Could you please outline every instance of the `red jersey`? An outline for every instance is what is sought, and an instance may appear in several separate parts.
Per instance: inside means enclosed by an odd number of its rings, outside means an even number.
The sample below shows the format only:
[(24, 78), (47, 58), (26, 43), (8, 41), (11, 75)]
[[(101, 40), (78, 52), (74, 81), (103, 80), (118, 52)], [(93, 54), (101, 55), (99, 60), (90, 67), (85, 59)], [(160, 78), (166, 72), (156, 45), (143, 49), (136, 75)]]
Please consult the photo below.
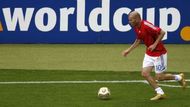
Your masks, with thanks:
[(146, 54), (148, 54), (150, 56), (159, 56), (166, 53), (167, 52), (162, 42), (160, 41), (157, 45), (155, 49), (153, 51), (149, 50), (148, 49), (149, 46), (153, 44), (156, 40), (161, 30), (160, 28), (155, 26), (149, 22), (143, 20), (142, 19), (140, 28), (135, 27), (134, 29), (137, 35), (137, 39), (139, 39), (143, 41), (147, 48), (146, 50)]

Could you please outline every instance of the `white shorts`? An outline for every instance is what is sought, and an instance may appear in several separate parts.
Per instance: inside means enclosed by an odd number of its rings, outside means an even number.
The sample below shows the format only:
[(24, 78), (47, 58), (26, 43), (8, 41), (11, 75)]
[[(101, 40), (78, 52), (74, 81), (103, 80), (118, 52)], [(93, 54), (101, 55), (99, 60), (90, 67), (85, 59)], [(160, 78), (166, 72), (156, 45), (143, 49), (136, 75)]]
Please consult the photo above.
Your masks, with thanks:
[(143, 62), (143, 68), (153, 66), (155, 69), (155, 73), (160, 73), (164, 72), (167, 68), (167, 53), (160, 56), (156, 57), (154, 57), (150, 56), (146, 54), (145, 54)]

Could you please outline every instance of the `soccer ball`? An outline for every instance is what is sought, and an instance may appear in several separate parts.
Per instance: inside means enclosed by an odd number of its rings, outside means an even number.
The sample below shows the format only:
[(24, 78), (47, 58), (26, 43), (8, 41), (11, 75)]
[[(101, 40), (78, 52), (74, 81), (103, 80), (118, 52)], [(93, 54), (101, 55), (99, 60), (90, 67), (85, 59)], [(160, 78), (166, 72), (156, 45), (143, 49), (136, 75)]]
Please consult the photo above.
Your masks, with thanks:
[(108, 87), (101, 87), (98, 92), (98, 97), (103, 100), (109, 99), (111, 94), (111, 93)]

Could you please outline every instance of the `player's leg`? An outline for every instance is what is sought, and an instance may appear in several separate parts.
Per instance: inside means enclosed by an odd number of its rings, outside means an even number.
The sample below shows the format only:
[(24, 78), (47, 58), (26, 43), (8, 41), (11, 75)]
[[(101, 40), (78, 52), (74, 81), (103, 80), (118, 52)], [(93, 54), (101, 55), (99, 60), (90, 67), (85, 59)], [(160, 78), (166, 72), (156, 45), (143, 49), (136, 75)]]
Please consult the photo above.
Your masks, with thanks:
[[(163, 73), (156, 73), (156, 77), (155, 75), (156, 79), (157, 80), (161, 81), (166, 80), (175, 80), (175, 75), (167, 73), (161, 72)], [(180, 78), (180, 77), (179, 76), (179, 78)]]
[(163, 91), (158, 85), (155, 80), (151, 75), (152, 74), (150, 74), (152, 70), (154, 67), (154, 62), (153, 64), (154, 60), (152, 59), (153, 58), (145, 54), (145, 56), (143, 62), (143, 68), (141, 73), (143, 77), (147, 80), (152, 87), (153, 87), (157, 94), (156, 96), (150, 99), (151, 100), (158, 100), (166, 97), (165, 96), (165, 95)]
[(156, 92), (157, 93), (156, 96), (155, 96), (149, 100), (157, 100), (162, 99), (166, 97), (164, 93), (164, 92), (161, 87), (159, 87), (155, 80), (151, 75), (152, 74), (150, 74), (153, 68), (152, 66), (148, 67), (144, 67), (142, 71), (142, 75), (148, 82), (153, 88)]
[(150, 67), (145, 67), (143, 68), (141, 73), (142, 77), (146, 79), (151, 86), (155, 89), (159, 87), (158, 86), (155, 80), (151, 75), (152, 74), (150, 74), (152, 70), (154, 67), (152, 66), (148, 66)]
[(158, 86), (155, 80), (151, 75), (152, 74), (150, 74), (154, 67), (154, 59), (150, 56), (146, 54), (145, 54), (143, 62), (143, 66), (141, 74), (143, 78), (144, 77), (154, 89), (158, 88)]
[(163, 72), (167, 69), (167, 53), (158, 57), (155, 57), (155, 62), (154, 63), (156, 76), (155, 76), (157, 80), (161, 80), (159, 81), (166, 80), (174, 80), (175, 78), (176, 77), (172, 74), (167, 73), (167, 74)]
[(162, 72), (164, 73), (156, 73), (156, 80), (162, 81), (165, 80), (175, 80), (179, 82), (179, 84), (183, 87), (181, 88), (186, 88), (186, 83), (184, 74), (182, 73), (176, 75), (167, 73)]
[(182, 86), (184, 89), (186, 86), (186, 82), (184, 78), (184, 74), (183, 73), (176, 75), (168, 73), (163, 72), (166, 70), (167, 66), (167, 53), (165, 54), (160, 56), (156, 58), (154, 63), (156, 75), (156, 79), (160, 81), (165, 80), (175, 80), (179, 82)]

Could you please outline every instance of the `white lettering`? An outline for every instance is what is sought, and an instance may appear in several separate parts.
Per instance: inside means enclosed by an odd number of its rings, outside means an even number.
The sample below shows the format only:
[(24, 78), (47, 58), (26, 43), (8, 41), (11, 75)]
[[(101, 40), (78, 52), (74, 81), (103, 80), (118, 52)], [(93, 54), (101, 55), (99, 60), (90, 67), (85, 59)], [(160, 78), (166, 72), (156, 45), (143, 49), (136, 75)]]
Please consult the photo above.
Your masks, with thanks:
[(116, 11), (113, 18), (113, 22), (115, 27), (118, 31), (125, 32), (131, 30), (131, 26), (129, 24), (125, 25), (122, 24), (122, 16), (125, 14), (129, 15), (128, 14), (130, 13), (131, 9), (127, 8), (121, 8), (117, 10)]
[[(167, 8), (169, 9), (165, 8), (161, 8), (163, 9), (160, 9), (160, 26), (165, 32), (166, 30), (166, 33), (163, 39), (163, 40), (167, 39), (167, 32), (171, 32), (177, 30), (178, 26), (179, 28), (181, 17), (180, 12), (175, 8)], [(168, 23), (168, 15), (171, 15), (171, 23), (169, 26)]]
[(153, 24), (155, 24), (155, 8), (148, 8), (147, 11), (147, 20)]
[[(90, 28), (92, 30), (95, 32), (110, 31), (110, 19), (110, 15), (113, 15), (113, 25), (116, 30), (120, 32), (127, 32), (131, 30), (132, 29), (129, 23), (123, 23), (124, 20), (128, 20), (129, 19), (124, 19), (124, 15), (128, 15), (132, 10), (131, 9), (127, 7), (123, 7), (119, 8), (114, 12), (110, 14), (110, 0), (101, 0), (101, 6), (90, 10), (89, 16), (85, 16), (87, 15), (86, 10), (86, 0), (77, 0), (76, 15), (74, 15), (75, 13), (75, 7), (61, 8), (59, 10), (55, 10), (52, 8), (48, 7), (44, 7), (38, 10), (34, 14), (34, 8), (26, 8), (26, 12), (25, 10), (24, 13), (22, 8), (14, 8), (14, 10), (12, 14), (10, 8), (4, 8), (2, 9), (5, 21), (7, 28), (8, 31), (14, 31), (19, 27), (20, 32), (21, 31), (28, 31), (31, 21), (35, 23), (36, 28), (40, 31), (44, 32), (48, 32), (54, 29), (56, 25), (60, 25), (59, 28), (60, 31), (69, 31), (69, 19), (70, 15), (76, 16), (76, 29), (80, 32), (88, 32)], [(167, 39), (167, 33), (170, 32), (176, 31), (179, 27), (181, 22), (181, 17), (180, 13), (178, 9), (172, 7), (170, 8), (160, 8), (158, 13), (154, 7), (150, 8), (146, 8), (146, 19), (147, 20), (153, 24), (155, 24), (155, 19), (156, 15), (160, 16), (159, 20), (157, 19), (159, 21), (159, 25), (166, 33), (163, 39), (163, 40)], [(138, 12), (142, 18), (143, 20), (144, 11), (145, 11), (143, 7), (133, 9)]]
[[(39, 30), (43, 32), (47, 32), (51, 30), (55, 27), (57, 19), (56, 18), (56, 14), (54, 10), (50, 8), (40, 8), (42, 9), (38, 10), (35, 16), (35, 22), (36, 26), (38, 29)], [(44, 15), (47, 14), (48, 18), (47, 19), (47, 25), (44, 24)]]
[(60, 9), (60, 31), (68, 31), (68, 26), (69, 18), (68, 18), (70, 14), (73, 14), (75, 9), (76, 8), (72, 8), (66, 9), (68, 8), (64, 8)]
[(12, 16), (11, 17), (11, 12), (10, 8), (3, 8), (3, 13), (4, 15), (7, 28), (8, 31), (15, 31), (17, 24), (19, 25), (20, 29), (20, 31), (28, 31), (28, 30), (31, 20), (33, 14), (34, 8), (27, 8), (26, 10), (25, 17), (23, 14), (23, 9), (21, 8), (15, 8)]
[[(100, 8), (96, 8), (92, 10), (89, 16), (89, 24), (92, 30), (96, 32), (104, 31), (108, 31), (110, 30), (109, 26), (110, 27), (109, 23), (110, 17), (109, 19), (110, 9), (110, 0), (102, 0), (102, 7)], [(98, 15), (101, 15), (101, 23), (99, 26), (98, 23)]]
[(77, 14), (77, 29), (82, 32), (84, 32), (88, 31), (88, 28), (85, 24), (85, 0), (77, 0), (77, 13), (81, 13), (79, 14)]

